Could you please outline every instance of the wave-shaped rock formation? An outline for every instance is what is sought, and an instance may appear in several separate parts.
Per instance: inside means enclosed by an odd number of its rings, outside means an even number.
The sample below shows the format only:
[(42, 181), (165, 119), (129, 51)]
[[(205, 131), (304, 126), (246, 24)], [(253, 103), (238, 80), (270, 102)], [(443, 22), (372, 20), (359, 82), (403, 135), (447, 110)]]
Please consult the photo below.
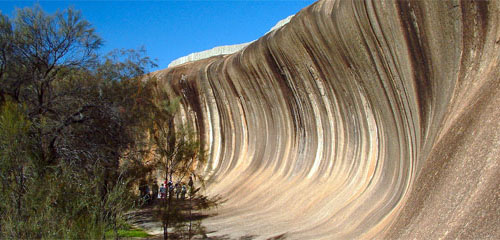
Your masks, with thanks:
[(217, 235), (225, 235), (230, 237), (253, 236), (260, 238), (283, 236), (288, 239), (439, 239), (500, 239), (500, 65), (500, 1), (319, 1), (301, 11), (286, 25), (267, 34), (238, 52), (183, 64), (158, 72), (168, 91), (182, 97), (184, 121), (195, 128), (208, 151), (209, 159), (203, 170), (209, 175), (209, 194), (219, 194), (226, 200), (204, 224)]

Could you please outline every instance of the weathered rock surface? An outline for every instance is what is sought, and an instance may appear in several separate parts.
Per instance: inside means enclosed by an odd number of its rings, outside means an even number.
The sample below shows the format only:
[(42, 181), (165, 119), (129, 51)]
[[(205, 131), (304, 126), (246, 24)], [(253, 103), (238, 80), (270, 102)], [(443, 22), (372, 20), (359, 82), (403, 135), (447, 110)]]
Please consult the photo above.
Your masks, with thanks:
[(226, 235), (230, 237), (251, 236), (267, 238), (283, 235), (290, 239), (439, 239), (500, 239), (500, 1), (320, 1), (302, 10), (286, 25), (264, 36), (236, 53), (184, 64), (158, 72), (168, 92), (182, 96), (184, 121), (195, 127), (209, 152), (209, 160), (204, 169), (210, 176), (210, 194), (221, 194), (227, 201), (217, 209), (217, 215), (208, 219), (205, 225), (217, 235)]

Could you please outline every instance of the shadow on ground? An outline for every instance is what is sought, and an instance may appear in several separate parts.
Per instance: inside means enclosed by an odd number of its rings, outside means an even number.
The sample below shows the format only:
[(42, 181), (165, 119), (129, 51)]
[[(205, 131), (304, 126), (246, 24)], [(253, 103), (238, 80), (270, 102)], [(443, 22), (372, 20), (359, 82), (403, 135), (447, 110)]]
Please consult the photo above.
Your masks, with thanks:
[[(191, 220), (193, 223), (194, 234), (191, 239), (225, 240), (249, 240), (256, 239), (258, 235), (247, 235), (236, 238), (226, 235), (221, 235), (217, 236), (217, 231), (207, 231), (202, 224), (202, 220), (215, 215), (203, 214), (199, 206), (206, 204), (200, 200), (194, 200), (190, 202), (186, 200), (172, 199), (172, 204), (179, 207), (181, 210), (177, 219), (183, 219), (182, 223), (186, 224)], [(126, 214), (126, 218), (128, 223), (135, 227), (142, 229), (152, 236), (145, 238), (133, 238), (136, 239), (145, 239), (158, 240), (163, 239), (163, 229), (160, 216), (161, 216), (161, 204), (166, 203), (158, 199), (151, 204), (147, 204)], [(189, 239), (187, 230), (180, 230), (173, 227), (169, 227), (169, 239)], [(282, 234), (268, 239), (271, 240), (277, 240), (286, 239), (286, 234)], [(187, 210), (191, 207), (193, 210), (191, 214)], [(224, 201), (219, 199), (219, 203)]]

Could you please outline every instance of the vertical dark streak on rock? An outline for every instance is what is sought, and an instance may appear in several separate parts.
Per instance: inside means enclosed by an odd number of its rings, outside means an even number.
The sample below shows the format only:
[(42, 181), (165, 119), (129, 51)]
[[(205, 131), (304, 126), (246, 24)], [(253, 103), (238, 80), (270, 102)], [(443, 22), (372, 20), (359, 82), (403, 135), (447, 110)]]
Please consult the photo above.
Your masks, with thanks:
[(425, 128), (428, 124), (429, 118), (428, 114), (432, 106), (433, 87), (431, 80), (431, 73), (429, 67), (431, 63), (428, 59), (426, 40), (424, 31), (417, 29), (417, 26), (423, 26), (421, 21), (422, 15), (418, 1), (397, 1), (397, 5), (399, 9), (400, 19), (403, 26), (404, 36), (407, 42), (412, 61), (412, 67), (414, 75), (417, 92), (417, 98), (419, 106), (419, 113), (421, 121), (421, 129), (425, 132)]

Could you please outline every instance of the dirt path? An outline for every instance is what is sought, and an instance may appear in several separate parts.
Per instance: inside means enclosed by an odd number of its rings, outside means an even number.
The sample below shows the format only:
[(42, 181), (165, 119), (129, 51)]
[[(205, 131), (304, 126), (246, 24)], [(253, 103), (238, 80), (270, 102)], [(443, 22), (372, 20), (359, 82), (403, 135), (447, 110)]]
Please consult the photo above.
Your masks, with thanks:
[[(128, 223), (135, 228), (140, 228), (152, 236), (144, 239), (163, 239), (163, 229), (162, 224), (158, 217), (159, 215), (159, 206), (160, 202), (159, 201), (153, 204), (145, 206), (141, 208), (132, 210), (125, 215)], [(207, 232), (201, 225), (201, 221), (208, 216), (201, 213), (202, 211), (194, 209), (191, 215), (191, 218), (193, 222), (193, 231), (195, 234), (191, 239), (212, 239), (214, 240), (231, 239), (226, 236), (207, 236), (207, 234), (214, 235), (215, 232)], [(171, 227), (169, 227), (169, 239), (188, 239), (186, 231), (182, 232)], [(176, 202), (186, 211), (189, 205), (186, 200), (185, 202)], [(180, 217), (189, 221), (188, 213), (184, 211), (185, 215)], [(252, 238), (244, 238), (248, 240)]]
[(163, 230), (161, 222), (156, 219), (155, 214), (155, 206), (150, 206), (143, 208), (134, 210), (126, 214), (127, 222), (134, 227), (142, 229), (147, 233), (154, 237), (158, 236), (159, 237), (163, 237)]

